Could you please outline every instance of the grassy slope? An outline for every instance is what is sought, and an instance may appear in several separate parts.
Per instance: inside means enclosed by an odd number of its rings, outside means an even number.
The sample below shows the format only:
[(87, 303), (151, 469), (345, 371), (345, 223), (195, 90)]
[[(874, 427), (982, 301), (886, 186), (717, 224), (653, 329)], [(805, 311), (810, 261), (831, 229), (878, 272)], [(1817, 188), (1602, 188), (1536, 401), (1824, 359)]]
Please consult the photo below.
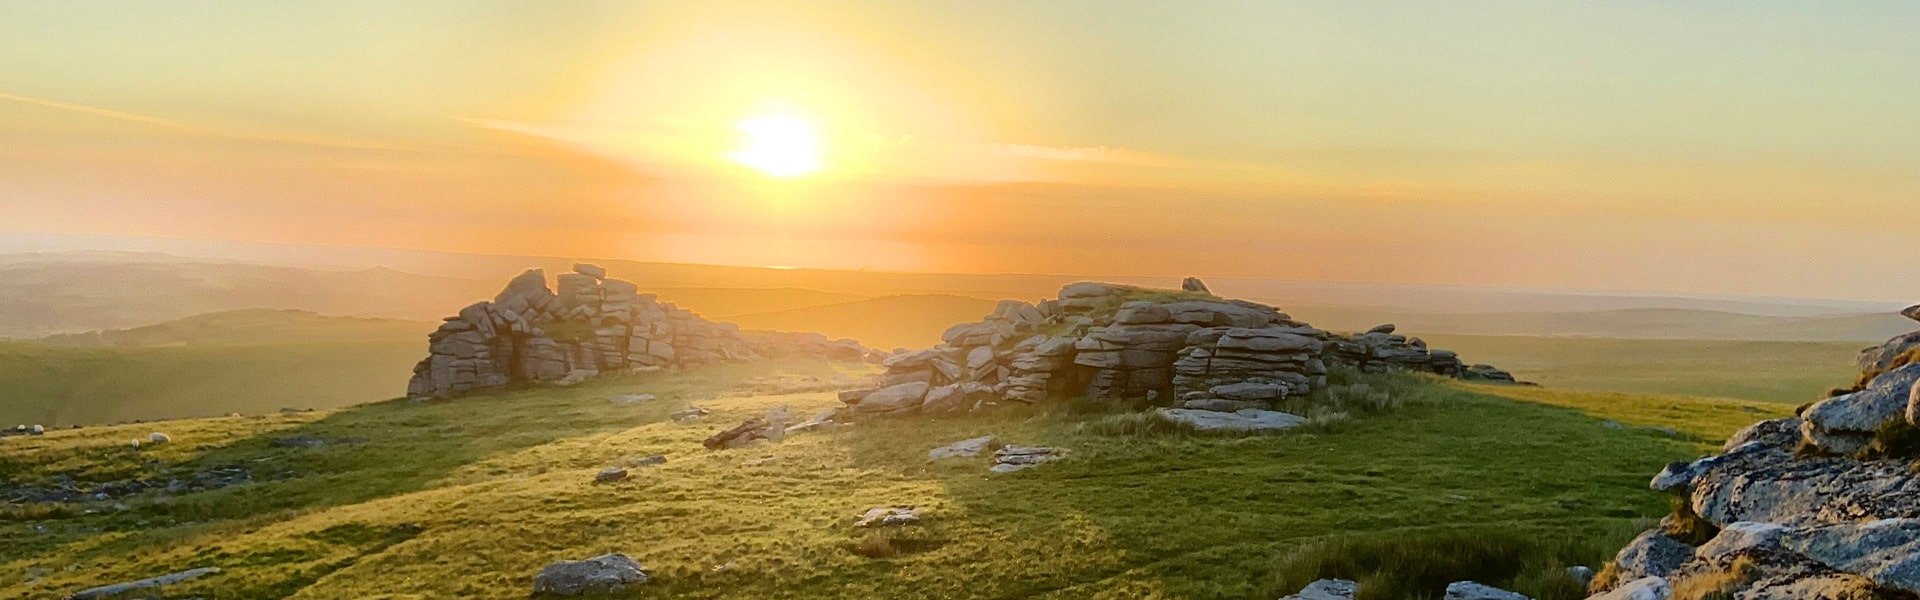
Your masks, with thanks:
[(1846, 342), (1769, 342), (1690, 340), (1624, 340), (1492, 336), (1422, 335), (1436, 347), (1459, 351), (1465, 360), (1498, 365), (1522, 378), (1556, 388), (1601, 390), (1653, 394), (1709, 395), (1796, 404), (1816, 400), (1837, 383), (1851, 380), (1857, 372), (1852, 361), (1861, 344)]
[[(250, 464), (259, 472), (291, 472), (291, 479), (158, 500), (129, 500), (126, 511), (39, 521), (22, 509), (0, 519), (0, 597), (51, 598), (83, 586), (211, 565), (228, 571), (168, 591), (211, 598), (521, 598), (536, 570), (549, 561), (620, 550), (641, 559), (656, 577), (635, 598), (1271, 598), (1282, 595), (1276, 564), (1295, 548), (1335, 536), (1404, 535), (1443, 529), (1467, 535), (1620, 536), (1633, 519), (1659, 516), (1667, 506), (1644, 482), (1665, 461), (1693, 456), (1742, 424), (1787, 410), (1776, 404), (1449, 384), (1440, 403), (1350, 422), (1337, 432), (1237, 439), (1101, 433), (1075, 416), (1011, 411), (949, 419), (874, 422), (834, 432), (798, 435), (779, 445), (710, 453), (697, 443), (712, 432), (780, 403), (804, 412), (836, 404), (830, 393), (699, 400), (716, 411), (708, 421), (676, 425), (664, 417), (693, 398), (707, 398), (771, 367), (727, 366), (674, 375), (657, 374), (563, 390), (527, 390), (424, 406), (395, 401), (323, 414), (214, 419), (165, 423), (176, 444), (136, 452), (123, 441), (157, 426), (95, 428), (0, 441), (0, 475), (30, 481), (56, 472), (121, 473), (174, 465)], [(1010, 475), (988, 476), (981, 461), (926, 464), (927, 448), (988, 432), (1015, 443), (1056, 445), (1071, 452), (1065, 461)], [(925, 551), (888, 559), (867, 558), (850, 551), (870, 534), (848, 525), (861, 510), (886, 503), (931, 507), (935, 519), (911, 533)], [(670, 457), (664, 465), (636, 470), (633, 481), (601, 487), (589, 483), (599, 467), (655, 452)], [(267, 440), (285, 435), (365, 436), (369, 444), (308, 450), (272, 449)], [(1603, 428), (1601, 419), (1678, 428), (1691, 438), (1672, 439), (1643, 430)], [(655, 404), (621, 407), (606, 402), (610, 395), (640, 391), (662, 395)], [(824, 364), (795, 362), (771, 368), (826, 375)]]
[(412, 366), (423, 354), (423, 340), (412, 338), (401, 340), (225, 345), (197, 345), (147, 348), (73, 347), (24, 342), (0, 342), (0, 424), (37, 423), (53, 426), (216, 415), (238, 412), (253, 414), (274, 411), (281, 407), (331, 408), (401, 396)]
[(992, 312), (998, 301), (955, 295), (901, 295), (771, 312), (727, 316), (718, 319), (739, 324), (745, 328), (820, 332), (835, 338), (853, 338), (869, 346), (889, 349), (897, 347), (920, 348), (938, 343), (940, 334), (953, 324), (977, 321)]
[(437, 327), (437, 323), (403, 320), (332, 316), (294, 309), (239, 309), (202, 314), (135, 328), (49, 336), (41, 341), (51, 344), (70, 345), (105, 345), (133, 347), (204, 344), (238, 344), (396, 340), (420, 340)]

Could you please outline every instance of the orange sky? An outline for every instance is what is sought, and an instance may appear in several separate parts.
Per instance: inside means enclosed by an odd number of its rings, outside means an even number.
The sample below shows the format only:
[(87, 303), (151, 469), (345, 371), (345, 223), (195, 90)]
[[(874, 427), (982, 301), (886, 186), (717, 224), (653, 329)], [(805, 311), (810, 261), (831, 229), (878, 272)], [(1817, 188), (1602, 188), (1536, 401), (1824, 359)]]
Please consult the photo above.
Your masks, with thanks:
[[(476, 2), (346, 3), (319, 8), (214, 2), (186, 5), (0, 4), (0, 55), (11, 61), (0, 84), (0, 197), (5, 231), (165, 236), (729, 264), (941, 271), (1233, 276), (1903, 300), (1920, 268), (1892, 257), (1909, 256), (1920, 214), (1920, 13), (1912, 5), (1730, 8), (1532, 3), (1467, 7), (1216, 4), (1197, 10), (1169, 6), (1054, 3), (532, 3)], [(795, 116), (818, 133), (821, 171), (797, 178), (773, 178), (726, 158), (742, 148), (741, 121), (773, 113)]]

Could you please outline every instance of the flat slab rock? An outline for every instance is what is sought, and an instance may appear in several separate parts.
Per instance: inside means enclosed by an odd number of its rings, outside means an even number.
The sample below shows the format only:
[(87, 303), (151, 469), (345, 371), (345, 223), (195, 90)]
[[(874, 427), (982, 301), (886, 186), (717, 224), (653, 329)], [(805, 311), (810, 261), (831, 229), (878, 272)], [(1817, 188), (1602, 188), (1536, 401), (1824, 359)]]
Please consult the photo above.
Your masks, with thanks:
[(989, 470), (995, 473), (1007, 473), (1017, 471), (1048, 462), (1059, 460), (1061, 456), (1060, 452), (1054, 448), (1044, 447), (1029, 447), (1008, 445), (995, 453), (995, 463)]
[(1296, 427), (1306, 422), (1305, 418), (1285, 412), (1256, 409), (1244, 409), (1233, 412), (1223, 412), (1183, 408), (1159, 408), (1157, 414), (1160, 419), (1199, 431), (1253, 431), (1282, 430)]
[(983, 436), (964, 440), (933, 449), (928, 452), (928, 460), (933, 461), (950, 458), (967, 458), (978, 457), (990, 447), (995, 438), (991, 436)]
[(641, 564), (629, 557), (618, 553), (599, 556), (579, 561), (562, 561), (551, 564), (541, 570), (534, 579), (533, 590), (534, 595), (548, 594), (568, 596), (586, 594), (611, 594), (624, 592), (631, 586), (646, 583), (649, 579)]
[(891, 526), (908, 524), (918, 522), (921, 518), (921, 513), (913, 506), (885, 506), (868, 509), (855, 523), (855, 527)]

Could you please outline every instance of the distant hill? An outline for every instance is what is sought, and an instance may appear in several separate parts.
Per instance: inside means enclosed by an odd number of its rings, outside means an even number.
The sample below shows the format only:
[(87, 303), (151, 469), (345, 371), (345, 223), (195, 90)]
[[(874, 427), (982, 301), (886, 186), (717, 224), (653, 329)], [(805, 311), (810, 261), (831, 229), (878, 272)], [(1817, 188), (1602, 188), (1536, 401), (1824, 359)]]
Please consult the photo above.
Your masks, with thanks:
[(346, 271), (210, 262), (161, 262), (57, 261), (0, 262), (0, 337), (37, 338), (54, 334), (130, 328), (212, 312), (252, 308), (298, 309), (326, 314), (433, 321), (469, 303), (490, 297), (498, 291), (498, 281), (427, 276), (380, 268)]
[(820, 332), (835, 338), (853, 338), (869, 346), (887, 349), (898, 347), (918, 348), (938, 343), (940, 334), (953, 324), (978, 320), (993, 311), (998, 301), (964, 296), (937, 294), (933, 295), (902, 295), (772, 312), (725, 316), (717, 320), (735, 323), (744, 328)]
[(1832, 316), (1767, 316), (1697, 309), (1633, 309), (1569, 312), (1434, 313), (1387, 308), (1308, 306), (1288, 309), (1289, 314), (1323, 328), (1335, 330), (1362, 330), (1381, 323), (1394, 323), (1409, 335), (1443, 334), (1660, 339), (1876, 342), (1920, 328), (1919, 324), (1893, 313)]
[[(642, 291), (656, 293), (661, 301), (668, 302), (710, 318), (714, 316), (773, 312), (863, 300), (868, 296), (828, 292), (799, 288), (752, 288), (682, 287), (647, 288), (643, 286)], [(621, 278), (616, 272), (613, 277)]]
[(240, 309), (209, 313), (133, 328), (53, 335), (40, 340), (47, 344), (81, 346), (154, 347), (174, 345), (368, 341), (375, 340), (399, 340), (420, 341), (438, 325), (432, 322), (391, 319), (329, 316), (297, 309)]

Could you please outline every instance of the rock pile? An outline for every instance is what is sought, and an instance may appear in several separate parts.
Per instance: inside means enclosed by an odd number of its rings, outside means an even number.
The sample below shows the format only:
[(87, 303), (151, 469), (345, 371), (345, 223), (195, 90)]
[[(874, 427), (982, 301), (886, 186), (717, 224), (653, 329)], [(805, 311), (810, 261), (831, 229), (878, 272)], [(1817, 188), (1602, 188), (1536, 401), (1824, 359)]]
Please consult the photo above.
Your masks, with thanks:
[(602, 372), (636, 371), (783, 356), (804, 356), (838, 360), (877, 360), (881, 355), (850, 340), (832, 341), (819, 334), (743, 333), (733, 324), (712, 322), (640, 291), (634, 283), (607, 278), (604, 268), (583, 264), (557, 277), (557, 291), (548, 288), (544, 271), (534, 268), (512, 279), (494, 299), (466, 306), (429, 336), (429, 356), (416, 365), (407, 396), (416, 399), (447, 399), (479, 389), (500, 387), (518, 382), (570, 384)]
[(1329, 365), (1344, 365), (1368, 371), (1400, 369), (1467, 378), (1512, 381), (1512, 376), (1491, 367), (1464, 367), (1455, 353), (1428, 349), (1424, 341), (1394, 334), (1391, 324), (1350, 336), (1335, 335), (1295, 320), (1272, 306), (1213, 296), (1199, 279), (1187, 278), (1181, 291), (1147, 289), (1113, 284), (1085, 282), (1066, 285), (1055, 298), (1032, 303), (1004, 300), (982, 321), (952, 326), (937, 347), (895, 354), (881, 362), (887, 371), (874, 387), (841, 393), (854, 414), (893, 416), (971, 410), (1004, 402), (1036, 403), (1051, 397), (1083, 396), (1096, 399), (1144, 398), (1160, 404), (1229, 412), (1257, 408), (1325, 386)]
[(1609, 574), (1595, 580), (1596, 599), (1664, 598), (1691, 581), (1727, 581), (1726, 597), (1760, 600), (1771, 599), (1898, 597), (1920, 594), (1920, 479), (1911, 468), (1920, 451), (1911, 438), (1920, 422), (1920, 364), (1868, 362), (1863, 353), (1864, 388), (1812, 404), (1795, 417), (1759, 422), (1731, 436), (1720, 455), (1667, 466), (1649, 485), (1681, 497), (1683, 508), (1621, 550)]

